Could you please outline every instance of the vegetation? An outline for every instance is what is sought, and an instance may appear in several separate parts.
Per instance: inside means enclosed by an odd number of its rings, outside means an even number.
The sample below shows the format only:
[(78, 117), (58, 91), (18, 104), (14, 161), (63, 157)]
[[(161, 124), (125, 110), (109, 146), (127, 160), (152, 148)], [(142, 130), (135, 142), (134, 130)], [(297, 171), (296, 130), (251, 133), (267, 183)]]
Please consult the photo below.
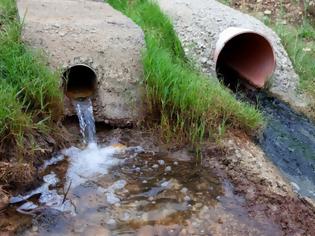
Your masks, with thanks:
[(25, 155), (27, 151), (26, 146), (33, 145), (34, 135), (39, 134), (47, 134), (52, 131), (53, 123), (59, 118), (62, 113), (62, 95), (59, 88), (58, 75), (50, 71), (46, 65), (44, 58), (40, 55), (30, 51), (21, 41), (21, 26), (16, 18), (16, 6), (14, 0), (1, 0), (0, 3), (0, 104), (0, 151), (4, 149), (6, 144), (11, 144), (11, 149), (16, 149), (18, 154), (21, 156)]
[(158, 6), (153, 2), (149, 0), (136, 0), (132, 1), (124, 0), (107, 0), (113, 7), (121, 11), (142, 27), (145, 34), (146, 45), (146, 49), (143, 54), (143, 61), (145, 72), (148, 98), (151, 106), (151, 111), (157, 109), (160, 113), (160, 118), (163, 136), (169, 140), (175, 136), (180, 139), (185, 138), (193, 143), (197, 143), (202, 140), (205, 136), (218, 137), (222, 135), (227, 128), (239, 128), (251, 132), (255, 130), (262, 125), (263, 121), (262, 114), (257, 110), (248, 104), (237, 101), (234, 96), (223, 86), (214, 79), (209, 79), (197, 71), (185, 57), (184, 52), (169, 19), (163, 14)]
[(314, 61), (315, 55), (315, 28), (305, 19), (303, 23), (299, 25), (295, 26), (291, 25), (284, 25), (279, 22), (273, 25), (271, 25), (273, 28), (279, 35), (283, 43), (294, 66), (296, 71), (300, 77), (300, 86), (301, 90), (312, 96), (315, 102), (315, 65)]

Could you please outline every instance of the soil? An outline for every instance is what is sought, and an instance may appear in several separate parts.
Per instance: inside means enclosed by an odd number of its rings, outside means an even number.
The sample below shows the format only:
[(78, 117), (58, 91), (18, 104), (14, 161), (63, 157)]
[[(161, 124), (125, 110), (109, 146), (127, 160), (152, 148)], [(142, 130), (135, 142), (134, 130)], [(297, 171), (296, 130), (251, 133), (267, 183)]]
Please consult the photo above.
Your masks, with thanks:
[(297, 1), (285, 0), (281, 1), (273, 0), (262, 1), (252, 0), (231, 0), (229, 5), (233, 7), (242, 11), (256, 13), (270, 17), (273, 20), (279, 19), (283, 19), (289, 23), (294, 24), (301, 24), (305, 16), (311, 17), (310, 12), (303, 10), (308, 8), (306, 1), (301, 0)]
[(234, 135), (224, 143), (228, 144), (226, 155), (221, 155), (218, 159), (212, 157), (216, 150), (208, 149), (204, 149), (205, 160), (208, 164), (222, 170), (227, 177), (233, 184), (236, 193), (242, 196), (246, 199), (246, 206), (253, 218), (259, 218), (263, 216), (268, 218), (281, 227), (283, 235), (312, 235), (315, 231), (315, 210), (314, 203), (311, 199), (299, 197), (292, 189), (274, 166), (270, 163), (261, 150), (250, 141), (246, 136), (240, 134), (237, 136)]

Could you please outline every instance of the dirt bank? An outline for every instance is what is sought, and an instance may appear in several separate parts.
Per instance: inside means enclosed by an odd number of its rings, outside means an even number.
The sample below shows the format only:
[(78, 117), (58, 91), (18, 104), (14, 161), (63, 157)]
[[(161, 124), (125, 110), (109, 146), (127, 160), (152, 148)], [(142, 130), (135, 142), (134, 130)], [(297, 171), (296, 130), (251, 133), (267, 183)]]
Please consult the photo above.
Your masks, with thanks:
[(236, 193), (241, 195), (246, 199), (245, 204), (253, 218), (258, 218), (265, 216), (281, 227), (283, 235), (312, 235), (315, 230), (315, 210), (314, 203), (311, 199), (305, 198), (301, 198), (293, 191), (291, 186), (271, 162), (269, 161), (260, 148), (253, 144), (251, 140), (247, 137), (243, 135), (233, 136), (229, 139), (225, 141), (226, 154), (218, 157), (220, 158), (213, 157), (213, 150), (205, 148), (204, 153), (206, 157), (206, 162), (210, 166), (221, 169), (234, 185)]

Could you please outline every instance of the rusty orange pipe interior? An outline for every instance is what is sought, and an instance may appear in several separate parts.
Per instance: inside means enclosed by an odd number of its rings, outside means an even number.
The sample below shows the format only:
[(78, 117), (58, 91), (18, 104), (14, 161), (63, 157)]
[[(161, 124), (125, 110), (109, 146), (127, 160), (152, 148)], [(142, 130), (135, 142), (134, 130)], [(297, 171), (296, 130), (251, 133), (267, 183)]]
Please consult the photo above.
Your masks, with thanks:
[[(231, 80), (236, 79), (242, 79), (257, 88), (263, 88), (268, 80), (273, 74), (275, 67), (275, 58), (273, 48), (267, 39), (261, 35), (254, 32), (246, 32), (235, 35), (228, 39), (217, 55), (216, 66), (216, 71), (225, 79)], [(239, 78), (226, 78), (233, 76), (237, 77)], [(229, 72), (234, 71), (234, 74)]]

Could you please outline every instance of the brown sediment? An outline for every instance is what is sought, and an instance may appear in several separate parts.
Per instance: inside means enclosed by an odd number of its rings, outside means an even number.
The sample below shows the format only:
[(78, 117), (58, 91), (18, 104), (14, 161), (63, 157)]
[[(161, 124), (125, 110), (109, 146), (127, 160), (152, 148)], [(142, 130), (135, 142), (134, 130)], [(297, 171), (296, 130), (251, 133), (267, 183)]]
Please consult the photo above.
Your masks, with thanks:
[(297, 195), (279, 172), (258, 147), (244, 135), (238, 136), (233, 135), (226, 143), (227, 147), (227, 154), (214, 156), (210, 154), (214, 150), (210, 148), (205, 148), (204, 153), (207, 157), (205, 160), (208, 164), (222, 170), (225, 175), (233, 183), (235, 193), (245, 197), (245, 204), (251, 216), (258, 219), (263, 216), (268, 218), (281, 227), (284, 235), (312, 235), (315, 231), (315, 208), (312, 200), (305, 198), (301, 198)]

